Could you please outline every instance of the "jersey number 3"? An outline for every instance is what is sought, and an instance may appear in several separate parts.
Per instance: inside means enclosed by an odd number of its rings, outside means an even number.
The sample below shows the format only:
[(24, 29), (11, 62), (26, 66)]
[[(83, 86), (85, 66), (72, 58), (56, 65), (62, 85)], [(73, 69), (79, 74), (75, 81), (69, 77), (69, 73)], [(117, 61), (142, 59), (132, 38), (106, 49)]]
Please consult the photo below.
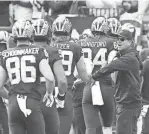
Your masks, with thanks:
[[(21, 81), (25, 83), (31, 83), (36, 81), (36, 68), (33, 66), (28, 66), (27, 67), (26, 62), (35, 63), (36, 63), (36, 60), (34, 56), (32, 55), (27, 55), (23, 56), (21, 58), (17, 57), (12, 57), (7, 59), (6, 62), (6, 66), (8, 73), (9, 79), (12, 85), (15, 84), (19, 84), (20, 80)], [(27, 73), (31, 75), (27, 76)]]

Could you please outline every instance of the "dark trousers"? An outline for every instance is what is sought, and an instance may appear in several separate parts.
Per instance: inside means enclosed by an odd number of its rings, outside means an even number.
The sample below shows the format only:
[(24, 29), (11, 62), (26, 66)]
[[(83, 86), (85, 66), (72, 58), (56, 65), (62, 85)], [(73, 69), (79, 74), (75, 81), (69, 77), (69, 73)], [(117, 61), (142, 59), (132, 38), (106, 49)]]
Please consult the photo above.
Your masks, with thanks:
[(41, 112), (42, 111), (45, 123), (45, 128), (46, 134), (59, 134), (60, 122), (58, 112), (54, 103), (54, 106), (50, 107), (46, 107), (45, 104), (46, 103), (41, 102), (41, 106), (40, 104), (41, 108)]
[(137, 132), (137, 122), (141, 109), (141, 108), (142, 107), (138, 108), (129, 109), (118, 107), (116, 109), (116, 134), (136, 134)]
[(60, 131), (59, 129), (60, 134), (69, 134), (71, 127), (73, 115), (72, 99), (72, 95), (70, 89), (69, 92), (68, 90), (66, 94), (64, 108), (58, 108), (58, 110), (60, 121)]
[(115, 108), (114, 93), (113, 93), (114, 91), (112, 87), (104, 83), (100, 83), (101, 90), (104, 103), (105, 104), (101, 106), (93, 105), (92, 102), (92, 95), (90, 85), (86, 85), (83, 92), (83, 101), (82, 99), (83, 105), (82, 103), (84, 117), (86, 126), (88, 128), (97, 128), (99, 124), (96, 122), (101, 122), (96, 118), (100, 115), (97, 114), (100, 113), (102, 120), (102, 126), (106, 127), (110, 127), (112, 126), (115, 113)]
[[(0, 123), (3, 130), (3, 134), (9, 134), (8, 120), (8, 116), (6, 107), (2, 106), (2, 108), (0, 104)], [(1, 130), (0, 133), (1, 134), (2, 134)]]
[(26, 134), (27, 131), (27, 134), (45, 134), (45, 126), (44, 119), (42, 113), (40, 109), (40, 101), (35, 99), (28, 98), (27, 101), (27, 108), (32, 110), (32, 112), (29, 116), (25, 117), (23, 113), (20, 109), (18, 105), (17, 99), (15, 95), (11, 95), (9, 99), (8, 112), (8, 116), (10, 131), (11, 134)]
[(73, 127), (75, 134), (85, 134), (86, 129), (84, 119), (83, 113), (82, 106), (77, 106), (79, 107), (73, 107)]

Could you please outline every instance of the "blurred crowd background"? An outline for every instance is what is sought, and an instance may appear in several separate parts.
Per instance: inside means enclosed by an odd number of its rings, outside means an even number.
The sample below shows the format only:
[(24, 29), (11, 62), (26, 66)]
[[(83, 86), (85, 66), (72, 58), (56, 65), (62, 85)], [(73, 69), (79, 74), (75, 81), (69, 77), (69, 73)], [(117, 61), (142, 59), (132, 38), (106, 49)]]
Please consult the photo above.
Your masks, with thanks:
[[(149, 1), (147, 0), (86, 0), (82, 1), (78, 0), (70, 0), (72, 1), (64, 0), (21, 0), (17, 1), (13, 0), (14, 1), (0, 1), (0, 30), (6, 30), (10, 32), (11, 32), (11, 27), (15, 21), (19, 20), (20, 19), (25, 19), (30, 20), (38, 18), (43, 18), (47, 19), (49, 23), (53, 23), (52, 22), (57, 16), (62, 14), (67, 16), (67, 17), (71, 18), (73, 26), (74, 26), (78, 33), (80, 33), (85, 29), (89, 28), (91, 22), (94, 18), (98, 16), (115, 17), (119, 19), (120, 17), (126, 10), (124, 7), (125, 5), (125, 1), (131, 1), (132, 7), (131, 12), (133, 13), (138, 11), (139, 10), (143, 10), (145, 9), (143, 16), (143, 23), (141, 32), (142, 36), (141, 43), (142, 45), (147, 44), (148, 44), (149, 36), (149, 13), (148, 9)], [(140, 2), (141, 4), (138, 3)]]

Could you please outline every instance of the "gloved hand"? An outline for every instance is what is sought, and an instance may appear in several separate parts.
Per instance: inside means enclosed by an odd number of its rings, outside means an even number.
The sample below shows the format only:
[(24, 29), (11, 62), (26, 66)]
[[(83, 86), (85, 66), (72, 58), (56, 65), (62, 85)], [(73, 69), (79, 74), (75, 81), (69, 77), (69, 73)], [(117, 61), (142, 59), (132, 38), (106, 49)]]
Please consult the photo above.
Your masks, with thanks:
[(47, 107), (52, 107), (52, 106), (54, 102), (54, 98), (52, 93), (50, 94), (46, 92), (46, 93), (43, 98), (43, 102), (47, 101), (46, 104)]
[(63, 95), (58, 94), (56, 98), (55, 99), (57, 109), (58, 108), (64, 108), (65, 100), (65, 94)]

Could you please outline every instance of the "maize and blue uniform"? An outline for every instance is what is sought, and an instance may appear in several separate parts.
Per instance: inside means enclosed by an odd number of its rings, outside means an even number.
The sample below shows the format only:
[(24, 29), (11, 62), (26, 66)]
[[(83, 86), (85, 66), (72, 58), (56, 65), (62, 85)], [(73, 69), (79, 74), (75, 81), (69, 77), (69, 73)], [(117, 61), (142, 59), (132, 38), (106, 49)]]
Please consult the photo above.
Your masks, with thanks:
[[(40, 102), (42, 95), (39, 88), (40, 86), (40, 77), (39, 64), (42, 59), (47, 59), (48, 57), (46, 50), (43, 48), (32, 45), (25, 45), (25, 44), (8, 50), (6, 50), (1, 53), (1, 65), (6, 71), (9, 77), (10, 83), (9, 99), (8, 112), (8, 116), (10, 131), (11, 134), (25, 134), (27, 129), (27, 134), (44, 134), (45, 132), (45, 125), (42, 113), (40, 107)], [(30, 115), (26, 118), (25, 116), (19, 107), (17, 99), (18, 94), (20, 98), (26, 96), (27, 96), (26, 105), (26, 107), (32, 111)]]
[[(42, 111), (45, 123), (45, 130), (46, 134), (57, 134), (59, 133), (60, 123), (58, 112), (56, 107), (55, 102), (52, 107), (47, 107), (46, 108), (45, 103), (42, 102), (42, 99), (41, 101), (41, 111)], [(40, 45), (46, 49), (48, 53), (50, 58), (49, 59), (49, 64), (53, 70), (53, 66), (55, 62), (62, 59), (62, 57), (60, 57), (58, 50), (56, 48), (48, 46), (48, 44), (46, 45), (42, 45), (42, 44)], [(46, 92), (46, 85), (44, 77), (41, 76), (40, 80), (41, 84), (40, 87), (42, 95), (44, 96)]]
[(64, 108), (58, 108), (58, 112), (60, 117), (60, 134), (69, 134), (69, 133), (71, 127), (73, 115), (72, 98), (72, 88), (75, 78), (73, 72), (74, 74), (75, 67), (77, 63), (80, 59), (80, 58), (83, 54), (82, 50), (80, 46), (72, 42), (66, 41), (68, 42), (51, 42), (50, 46), (58, 48), (60, 50), (63, 57), (62, 62), (64, 68), (65, 74), (67, 78), (68, 88), (66, 94)]
[[(103, 77), (100, 82), (100, 87), (104, 103), (105, 104), (101, 106), (93, 105), (92, 102), (92, 96), (90, 86), (85, 86), (85, 88), (83, 94), (83, 110), (86, 128), (98, 128), (101, 124), (99, 118), (99, 111), (102, 118), (102, 124), (105, 127), (111, 127), (112, 125), (115, 112), (114, 92), (114, 90), (111, 77), (110, 75)], [(84, 58), (88, 58), (89, 59), (93, 62), (94, 66), (92, 73), (93, 73), (99, 69), (102, 66), (108, 63), (108, 56), (111, 51), (114, 50), (114, 46), (113, 44), (114, 40), (110, 38), (103, 36), (99, 37), (101, 38), (97, 38), (91, 37), (81, 40), (78, 42), (82, 48), (82, 49), (84, 53)]]

